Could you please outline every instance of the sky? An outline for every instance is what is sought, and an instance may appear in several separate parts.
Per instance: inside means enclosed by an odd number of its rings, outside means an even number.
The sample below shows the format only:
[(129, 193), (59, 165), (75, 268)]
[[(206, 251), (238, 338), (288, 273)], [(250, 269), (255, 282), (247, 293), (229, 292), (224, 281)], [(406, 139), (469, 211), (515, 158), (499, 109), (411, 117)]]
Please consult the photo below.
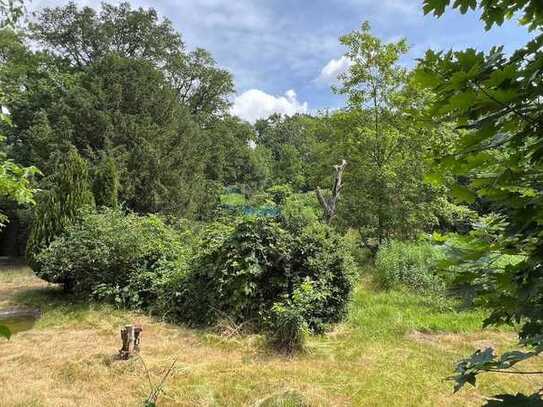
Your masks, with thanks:
[[(232, 97), (232, 113), (251, 122), (274, 113), (290, 114), (340, 108), (344, 103), (343, 97), (333, 94), (331, 87), (340, 72), (348, 67), (348, 60), (342, 56), (346, 52), (339, 42), (339, 37), (359, 28), (363, 21), (369, 21), (375, 34), (387, 42), (405, 38), (411, 46), (409, 54), (401, 60), (403, 64), (410, 66), (429, 49), (463, 49), (469, 47), (486, 50), (495, 45), (504, 45), (506, 50), (511, 51), (524, 45), (530, 37), (526, 28), (518, 26), (514, 20), (486, 33), (477, 13), (462, 14), (451, 10), (442, 17), (424, 16), (422, 10), (422, 0), (156, 0), (131, 0), (133, 6), (154, 7), (161, 16), (171, 20), (189, 49), (200, 47), (209, 50), (219, 65), (233, 74), (237, 94)], [(33, 0), (29, 8), (34, 10), (47, 6), (65, 5), (65, 0)], [(76, 2), (81, 5), (99, 6), (100, 0), (85, 0)]]

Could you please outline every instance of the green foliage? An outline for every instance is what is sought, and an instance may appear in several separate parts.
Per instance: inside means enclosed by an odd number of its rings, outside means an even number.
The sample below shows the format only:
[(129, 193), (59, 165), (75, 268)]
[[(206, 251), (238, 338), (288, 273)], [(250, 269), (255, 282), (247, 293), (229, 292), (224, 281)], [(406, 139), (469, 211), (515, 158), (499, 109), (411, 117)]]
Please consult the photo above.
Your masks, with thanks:
[[(456, 368), (456, 375), (452, 377), (456, 381), (455, 388), (455, 392), (461, 389), (467, 383), (475, 385), (476, 379), (476, 375), (482, 372), (487, 371), (500, 372), (511, 368), (517, 364), (531, 357), (539, 355), (537, 352), (526, 352), (514, 351), (503, 353), (501, 357), (497, 358), (492, 348), (486, 348), (484, 351), (478, 350), (468, 358), (460, 361)], [(540, 372), (535, 374), (542, 374)]]
[(294, 291), (291, 297), (276, 303), (272, 306), (270, 315), (267, 322), (268, 340), (276, 348), (289, 354), (303, 350), (306, 337), (309, 332), (309, 328), (308, 321), (310, 321), (315, 307), (322, 298), (322, 293), (317, 293), (311, 280), (307, 279), (298, 287)]
[(229, 96), (233, 90), (231, 74), (217, 67), (208, 52), (199, 48), (189, 53), (169, 21), (161, 19), (154, 9), (132, 9), (128, 3), (117, 5), (103, 4), (100, 11), (70, 3), (64, 7), (48, 8), (38, 11), (27, 37), (0, 32), (3, 55), (0, 77), (1, 87), (10, 91), (6, 104), (12, 113), (15, 126), (7, 131), (11, 158), (24, 165), (36, 165), (49, 177), (55, 170), (52, 158), (72, 144), (89, 163), (89, 172), (98, 205), (114, 206), (116, 200), (138, 213), (168, 213), (194, 218), (207, 218), (215, 208), (218, 198), (218, 187), (224, 183), (239, 182), (255, 185), (262, 182), (260, 171), (247, 142), (255, 137), (250, 126), (228, 115)]
[(362, 269), (372, 264), (373, 264), (372, 253), (367, 247), (365, 247), (361, 241), (360, 236), (358, 231), (353, 229), (348, 229), (343, 236), (343, 240), (357, 266)]
[(233, 206), (242, 206), (246, 204), (246, 199), (244, 195), (239, 193), (228, 193), (226, 194), (222, 194), (220, 197), (220, 201), (222, 205)]
[(315, 224), (319, 222), (322, 217), (321, 214), (321, 209), (314, 193), (308, 193), (304, 194), (293, 194), (286, 197), (283, 202), (281, 209), (281, 219), (286, 228), (294, 232), (301, 231), (308, 225)]
[(13, 27), (19, 20), (24, 14), (25, 9), (23, 0), (0, 0), (0, 29), (7, 27)]
[(11, 337), (11, 332), (9, 328), (7, 326), (0, 324), (0, 337), (3, 337), (7, 339), (8, 341)]
[(174, 291), (168, 297), (176, 301), (172, 306), (173, 318), (195, 325), (213, 324), (220, 315), (227, 315), (236, 322), (251, 321), (261, 327), (276, 303), (287, 304), (299, 287), (309, 280), (319, 294), (319, 300), (312, 303), (311, 310), (304, 316), (310, 330), (321, 330), (326, 323), (335, 322), (343, 317), (352, 286), (352, 265), (339, 237), (329, 228), (323, 225), (308, 225), (301, 233), (293, 234), (272, 218), (243, 218), (234, 225), (211, 224), (203, 233), (203, 244), (189, 274), (176, 285), (170, 286)]
[(391, 241), (380, 248), (375, 260), (375, 270), (377, 279), (382, 286), (388, 289), (401, 285), (406, 286), (413, 290), (422, 291), (441, 292), (444, 288), (444, 283), (442, 279), (436, 275), (438, 262), (443, 256), (441, 249), (426, 242), (411, 242)]
[[(453, 191), (460, 202), (483, 201), (495, 215), (483, 220), (475, 230), (464, 236), (454, 236), (447, 243), (451, 248), (450, 263), (461, 266), (457, 281), (477, 288), (477, 300), (487, 305), (492, 312), (485, 325), (519, 324), (521, 344), (526, 346), (533, 352), (506, 354), (496, 362), (491, 350), (477, 353), (470, 360), (460, 363), (456, 378), (458, 388), (467, 382), (473, 385), (479, 372), (494, 369), (504, 357), (509, 364), (543, 352), (543, 276), (541, 267), (543, 250), (541, 245), (543, 202), (541, 189), (543, 161), (543, 139), (541, 135), (541, 108), (540, 101), (543, 96), (543, 35), (539, 32), (543, 24), (543, 7), (540, 1), (524, 0), (520, 1), (500, 0), (495, 2), (483, 1), (457, 1), (453, 6), (465, 12), (470, 8), (480, 8), (488, 28), (518, 14), (522, 14), (521, 22), (538, 32), (528, 44), (511, 54), (504, 53), (503, 47), (495, 48), (486, 53), (470, 49), (464, 51), (440, 53), (428, 52), (417, 71), (416, 79), (436, 93), (435, 102), (428, 111), (428, 116), (435, 120), (448, 120), (458, 125), (459, 137), (452, 150), (438, 161), (437, 176), (444, 179), (452, 174), (458, 182)], [(425, 6), (426, 11), (441, 15), (451, 2), (442, 0), (427, 0)], [(496, 260), (503, 259), (503, 255), (512, 255), (517, 261), (501, 264)]]
[(27, 247), (27, 256), (35, 271), (39, 272), (39, 264), (34, 261), (36, 256), (41, 249), (45, 247), (56, 237), (62, 233), (82, 208), (93, 205), (94, 201), (89, 183), (87, 162), (79, 155), (75, 149), (71, 148), (65, 154), (56, 156), (57, 163), (55, 172), (45, 180), (49, 189), (41, 192), (38, 198), (30, 236)]
[(277, 205), (280, 206), (284, 204), (286, 200), (293, 192), (291, 187), (288, 184), (276, 185), (270, 187), (265, 190), (271, 196), (271, 200)]
[(366, 246), (374, 253), (385, 240), (414, 238), (420, 232), (431, 228), (437, 220), (429, 208), (437, 193), (423, 181), (428, 170), (425, 159), (433, 143), (448, 136), (439, 134), (425, 126), (419, 111), (429, 96), (414, 86), (406, 69), (398, 61), (409, 50), (405, 40), (387, 43), (372, 35), (370, 27), (366, 21), (359, 29), (343, 37), (340, 42), (347, 47), (346, 55), (352, 62), (350, 69), (340, 76), (341, 85), (336, 91), (347, 96), (349, 108), (335, 113), (326, 118), (329, 127), (328, 146), (320, 152), (320, 158), (325, 163), (332, 154), (337, 163), (344, 159), (348, 162), (343, 181), (344, 185), (338, 205), (338, 223), (346, 228), (356, 228)]
[(297, 115), (290, 117), (273, 114), (268, 119), (260, 120), (255, 123), (257, 149), (255, 151), (260, 164), (268, 167), (269, 175), (267, 185), (289, 185), (295, 190), (307, 190), (309, 186), (309, 179), (312, 175), (312, 165), (314, 137), (312, 135), (312, 128), (317, 119), (303, 115)]
[(118, 207), (119, 179), (119, 173), (114, 159), (111, 155), (104, 154), (103, 153), (94, 169), (93, 174), (93, 182), (92, 189), (96, 205), (99, 207), (103, 206), (113, 208)]
[[(543, 6), (539, 0), (456, 0), (451, 7), (458, 9), (464, 14), (469, 10), (476, 10), (478, 7), (482, 12), (481, 18), (486, 24), (486, 29), (489, 30), (495, 24), (502, 25), (505, 20), (521, 14), (520, 23), (529, 26), (530, 29), (534, 30), (543, 25)], [(437, 16), (443, 15), (447, 7), (451, 6), (451, 0), (424, 0), (424, 12), (427, 14), (432, 12)]]
[(79, 8), (74, 1), (64, 6), (44, 9), (37, 14), (37, 19), (31, 26), (32, 35), (43, 47), (67, 60), (70, 64), (78, 68), (92, 65), (111, 55), (116, 55), (124, 59), (143, 60), (162, 70), (179, 99), (193, 115), (206, 122), (225, 113), (229, 105), (228, 97), (233, 91), (232, 77), (228, 71), (216, 67), (215, 62), (208, 52), (200, 48), (187, 52), (179, 34), (175, 30), (170, 20), (160, 18), (155, 9), (133, 9), (127, 1), (118, 5), (102, 4), (100, 13), (89, 7)]
[(478, 213), (474, 210), (465, 205), (457, 204), (450, 202), (445, 196), (441, 196), (431, 203), (431, 212), (435, 214), (436, 218), (435, 222), (439, 227), (442, 232), (466, 232), (470, 230), (473, 223), (477, 221), (479, 217)]
[[(42, 173), (35, 167), (23, 167), (19, 165), (12, 160), (6, 159), (6, 155), (3, 150), (4, 146), (0, 146), (0, 197), (15, 201), (17, 204), (26, 205), (31, 205), (35, 204), (34, 195), (36, 191), (32, 182), (35, 176)], [(8, 220), (5, 214), (0, 211), (0, 228), (2, 228)], [(4, 143), (4, 138), (0, 136), (0, 143)]]
[(50, 282), (64, 284), (64, 288), (84, 297), (112, 302), (119, 305), (140, 308), (147, 308), (158, 300), (159, 288), (168, 274), (184, 269), (188, 254), (180, 235), (156, 216), (150, 215), (144, 217), (133, 214), (125, 214), (118, 210), (106, 209), (99, 213), (90, 212), (81, 214), (78, 220), (66, 228), (62, 234), (55, 239), (37, 255), (35, 261), (39, 265), (37, 275)]
[[(394, 94), (400, 91), (405, 84), (407, 77), (406, 70), (398, 65), (399, 58), (409, 50), (406, 40), (386, 43), (371, 34), (370, 24), (366, 20), (359, 29), (340, 38), (341, 44), (348, 48), (346, 55), (352, 62), (350, 68), (340, 76), (343, 85), (337, 91), (348, 96), (348, 102), (352, 107), (370, 106), (376, 121), (380, 119), (381, 112), (377, 111), (378, 107), (387, 108), (392, 101)], [(377, 122), (376, 127), (381, 124)]]

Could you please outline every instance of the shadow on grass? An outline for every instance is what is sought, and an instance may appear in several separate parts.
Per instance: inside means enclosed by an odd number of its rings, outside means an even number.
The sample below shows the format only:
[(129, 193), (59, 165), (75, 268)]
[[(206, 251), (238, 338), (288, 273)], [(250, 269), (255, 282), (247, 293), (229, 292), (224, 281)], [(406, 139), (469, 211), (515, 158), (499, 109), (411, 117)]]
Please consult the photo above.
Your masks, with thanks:
[(95, 328), (106, 325), (117, 324), (122, 327), (122, 324), (129, 323), (132, 316), (125, 311), (112, 307), (111, 305), (94, 303), (80, 299), (73, 295), (65, 292), (60, 286), (51, 285), (46, 287), (33, 287), (20, 290), (13, 295), (12, 300), (18, 306), (38, 308), (42, 311), (42, 318), (38, 321), (37, 326), (42, 328), (49, 327), (76, 327), (80, 329)]
[(59, 308), (75, 308), (79, 311), (83, 311), (88, 310), (90, 306), (89, 303), (85, 302), (66, 292), (59, 286), (52, 285), (45, 287), (36, 287), (20, 290), (13, 295), (13, 300), (22, 306), (24, 306), (40, 308), (43, 312), (55, 310)]

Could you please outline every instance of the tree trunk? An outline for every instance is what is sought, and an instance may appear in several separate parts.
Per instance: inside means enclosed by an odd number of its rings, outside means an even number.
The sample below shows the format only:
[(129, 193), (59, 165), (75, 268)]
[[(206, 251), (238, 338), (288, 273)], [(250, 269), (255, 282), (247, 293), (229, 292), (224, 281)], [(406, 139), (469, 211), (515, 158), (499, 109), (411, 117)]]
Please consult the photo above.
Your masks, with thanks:
[(316, 190), (316, 194), (320, 204), (324, 210), (325, 218), (327, 224), (331, 224), (336, 214), (337, 203), (340, 197), (340, 193), (343, 185), (342, 182), (342, 176), (344, 171), (347, 164), (347, 160), (342, 160), (342, 163), (334, 166), (335, 172), (335, 179), (332, 191), (331, 197), (326, 198), (318, 186)]

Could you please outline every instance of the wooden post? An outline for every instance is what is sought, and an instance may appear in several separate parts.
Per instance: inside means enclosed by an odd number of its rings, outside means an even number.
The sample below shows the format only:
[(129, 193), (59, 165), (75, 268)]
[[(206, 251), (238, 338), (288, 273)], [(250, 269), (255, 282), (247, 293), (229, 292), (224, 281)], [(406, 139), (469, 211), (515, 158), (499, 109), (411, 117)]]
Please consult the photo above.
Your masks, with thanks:
[(318, 186), (316, 192), (319, 202), (323, 208), (325, 213), (325, 219), (327, 224), (331, 223), (336, 214), (336, 210), (337, 202), (339, 199), (341, 190), (343, 186), (342, 181), (342, 176), (344, 171), (347, 164), (347, 160), (342, 160), (342, 163), (334, 166), (335, 172), (335, 179), (332, 191), (332, 196), (329, 198), (325, 198), (322, 192)]
[(129, 359), (132, 354), (139, 352), (140, 348), (142, 328), (141, 325), (127, 325), (121, 329), (120, 335), (121, 333), (122, 346), (119, 351), (119, 355), (120, 359), (125, 360)]

